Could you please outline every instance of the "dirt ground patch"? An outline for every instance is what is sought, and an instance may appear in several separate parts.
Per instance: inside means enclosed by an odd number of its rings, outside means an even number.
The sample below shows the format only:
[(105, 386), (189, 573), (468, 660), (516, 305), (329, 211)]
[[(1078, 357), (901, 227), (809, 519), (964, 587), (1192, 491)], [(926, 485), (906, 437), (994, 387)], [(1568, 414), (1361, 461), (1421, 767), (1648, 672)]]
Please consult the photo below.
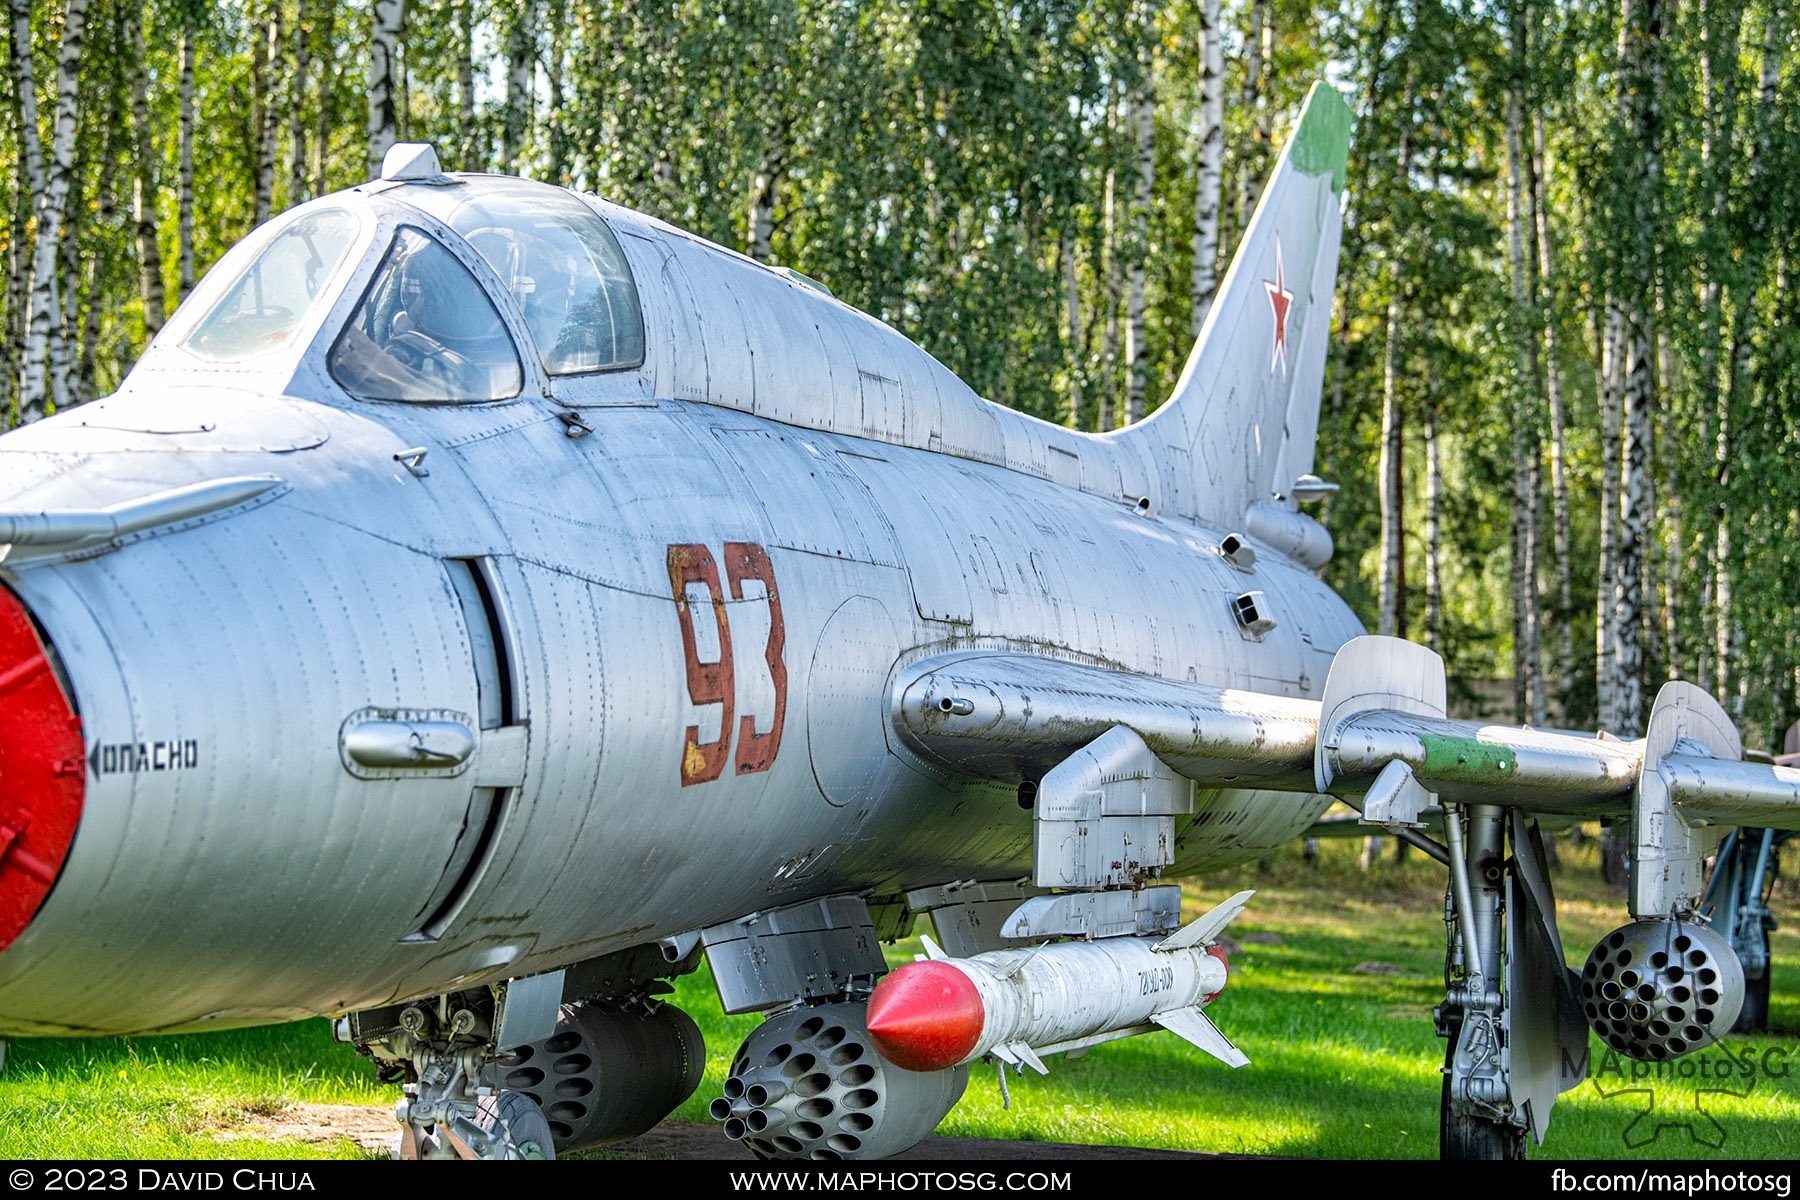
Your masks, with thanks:
[(392, 1106), (300, 1104), (273, 1113), (255, 1114), (215, 1132), (220, 1141), (255, 1139), (321, 1144), (347, 1138), (366, 1151), (385, 1155), (391, 1151), (398, 1129)]
[[(301, 1104), (274, 1114), (260, 1114), (219, 1133), (220, 1139), (257, 1138), (322, 1144), (346, 1137), (371, 1154), (390, 1154), (398, 1128), (391, 1106)], [(901, 1161), (998, 1161), (1138, 1159), (1196, 1159), (1216, 1156), (1169, 1150), (933, 1136), (895, 1159)], [(745, 1146), (725, 1138), (717, 1124), (666, 1121), (639, 1137), (598, 1151), (585, 1152), (582, 1156), (647, 1161), (756, 1160)]]

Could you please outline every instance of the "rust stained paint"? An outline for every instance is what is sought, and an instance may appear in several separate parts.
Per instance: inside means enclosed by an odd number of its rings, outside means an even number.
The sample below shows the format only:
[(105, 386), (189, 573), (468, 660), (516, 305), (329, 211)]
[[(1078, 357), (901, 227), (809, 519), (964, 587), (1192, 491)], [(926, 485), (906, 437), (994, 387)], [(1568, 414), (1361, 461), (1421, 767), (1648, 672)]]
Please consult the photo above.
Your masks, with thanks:
[[(721, 704), (720, 733), (715, 741), (701, 743), (697, 724), (686, 728), (680, 773), (682, 787), (718, 779), (727, 761), (734, 713), (731, 646), (729, 621), (717, 566), (709, 550), (702, 544), (671, 544), (667, 551), (668, 571), (682, 637), (687, 687), (690, 701), (697, 706)], [(709, 663), (700, 661), (692, 611), (687, 598), (687, 584), (701, 582), (708, 588), (721, 651), (719, 661)]]
[(742, 584), (753, 578), (764, 585), (769, 608), (770, 628), (764, 656), (774, 690), (774, 708), (768, 733), (755, 733), (755, 717), (747, 713), (740, 718), (736, 763), (737, 773), (744, 774), (765, 771), (771, 766), (779, 751), (786, 714), (788, 682), (784, 658), (785, 626), (780, 599), (771, 562), (764, 547), (754, 543), (726, 542), (725, 546), (726, 570), (732, 598), (744, 599)]

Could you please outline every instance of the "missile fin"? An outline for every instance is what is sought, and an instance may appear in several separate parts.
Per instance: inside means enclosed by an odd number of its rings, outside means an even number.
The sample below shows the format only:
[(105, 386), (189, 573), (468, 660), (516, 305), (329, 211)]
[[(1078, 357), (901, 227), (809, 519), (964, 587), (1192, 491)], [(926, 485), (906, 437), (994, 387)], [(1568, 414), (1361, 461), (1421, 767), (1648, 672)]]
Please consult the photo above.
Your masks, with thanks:
[(1234, 1068), (1247, 1065), (1249, 1060), (1196, 1005), (1154, 1014), (1149, 1019)]
[(1244, 910), (1254, 891), (1246, 890), (1231, 897), (1156, 945), (1157, 951), (1173, 951), (1208, 945)]
[(1048, 1069), (1031, 1046), (1022, 1041), (1015, 1041), (995, 1046), (991, 1052), (997, 1058), (1016, 1067), (1028, 1065), (1041, 1075), (1048, 1075)]
[(928, 960), (933, 961), (944, 960), (950, 957), (930, 936), (921, 934), (921, 941), (926, 951), (924, 955), (915, 957), (921, 961)]

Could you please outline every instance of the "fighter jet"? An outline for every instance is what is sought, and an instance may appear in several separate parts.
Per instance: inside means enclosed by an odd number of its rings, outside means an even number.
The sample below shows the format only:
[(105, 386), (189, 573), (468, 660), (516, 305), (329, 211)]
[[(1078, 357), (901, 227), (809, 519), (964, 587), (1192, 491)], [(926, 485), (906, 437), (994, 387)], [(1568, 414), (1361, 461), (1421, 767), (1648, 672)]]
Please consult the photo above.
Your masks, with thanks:
[[(1182, 927), (1178, 876), (1253, 859), (1307, 831), (1336, 798), (1427, 848), (1447, 869), (1445, 1154), (1508, 1157), (1542, 1136), (1565, 1077), (1557, 1051), (1594, 1031), (1622, 1052), (1656, 1060), (1694, 1050), (1733, 1023), (1745, 976), (1729, 945), (1701, 919), (1702, 865), (1726, 828), (1800, 826), (1800, 771), (1744, 761), (1732, 722), (1699, 688), (1667, 685), (1634, 741), (1449, 721), (1442, 661), (1419, 645), (1371, 637), (1319, 576), (1333, 542), (1304, 508), (1332, 489), (1312, 473), (1351, 121), (1342, 98), (1319, 87), (1298, 121), (1173, 394), (1149, 420), (1104, 435), (1075, 432), (986, 402), (918, 346), (815, 285), (598, 198), (516, 178), (443, 172), (429, 146), (395, 146), (377, 179), (273, 219), (224, 256), (112, 395), (0, 437), (0, 777), (0, 1034), (74, 1036), (216, 1029), (324, 1016), (399, 1089), (397, 1153), (410, 1157), (532, 1158), (635, 1136), (693, 1094), (707, 1049), (667, 982), (707, 961), (725, 1012), (764, 1014), (710, 1105), (722, 1131), (765, 1159), (882, 1158), (924, 1138), (958, 1100), (973, 1061), (1044, 1070), (1045, 1056), (1165, 1029), (1236, 1067), (1246, 1059), (1203, 1009), (1227, 985), (1220, 936), (1247, 894)], [(1629, 818), (1634, 840), (1630, 917), (1575, 973), (1565, 967), (1535, 817)], [(889, 970), (880, 947), (927, 918), (928, 959)]]

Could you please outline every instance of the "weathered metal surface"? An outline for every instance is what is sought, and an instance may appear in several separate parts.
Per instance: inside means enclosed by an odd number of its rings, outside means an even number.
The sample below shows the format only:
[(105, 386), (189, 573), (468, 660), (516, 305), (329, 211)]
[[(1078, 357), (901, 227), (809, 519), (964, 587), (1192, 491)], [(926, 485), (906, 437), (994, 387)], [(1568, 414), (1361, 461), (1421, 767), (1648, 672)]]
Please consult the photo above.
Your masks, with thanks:
[(1004, 925), (1033, 891), (1022, 881), (991, 882), (959, 881), (955, 883), (910, 891), (906, 895), (906, 902), (916, 914), (929, 917), (938, 942), (952, 955), (960, 957), (1003, 948), (1010, 944), (1003, 930)]
[(1033, 883), (1042, 888), (1128, 888), (1174, 862), (1175, 819), (1195, 812), (1194, 783), (1178, 776), (1153, 755), (1140, 737), (1128, 729), (1118, 725), (1047, 772), (1037, 790), (1034, 807)]
[(1019, 905), (1007, 919), (1001, 932), (1009, 939), (1060, 937), (1098, 938), (1172, 933), (1180, 924), (1181, 888), (1173, 884), (1129, 890), (1073, 891), (1034, 897)]
[(1657, 767), (1677, 808), (1691, 818), (1702, 819), (1716, 825), (1782, 829), (1800, 829), (1800, 769), (1674, 753), (1664, 756)]
[(1639, 777), (1633, 806), (1630, 911), (1634, 917), (1657, 919), (1696, 912), (1705, 889), (1705, 859), (1715, 848), (1725, 831), (1677, 804), (1660, 768), (1663, 757), (1679, 749), (1694, 757), (1711, 755), (1727, 763), (1742, 760), (1742, 745), (1737, 730), (1721, 706), (1710, 695), (1691, 684), (1671, 681), (1658, 690), (1646, 728)]
[(64, 510), (53, 513), (0, 514), (0, 543), (10, 544), (11, 554), (0, 550), (0, 557), (20, 558), (17, 548), (24, 545), (40, 552), (70, 550), (86, 544), (192, 520), (246, 503), (280, 486), (281, 480), (271, 475), (191, 484), (93, 511)]
[(346, 721), (342, 736), (343, 752), (354, 768), (451, 769), (462, 767), (476, 751), (476, 738), (468, 720), (448, 719), (463, 714), (435, 713), (408, 714), (397, 710), (370, 709)]
[[(1118, 724), (1136, 731), (1157, 756), (1189, 777), (1208, 784), (1239, 783), (1293, 790), (1312, 790), (1312, 759), (1318, 719), (1318, 703), (1130, 673), (1102, 666), (1025, 654), (965, 652), (917, 661), (899, 672), (893, 690), (896, 723), (909, 745), (943, 763), (1001, 779), (1017, 778), (1019, 766), (1057, 762)], [(945, 703), (966, 700), (969, 710), (946, 710)]]
[(1363, 637), (1346, 643), (1334, 658), (1322, 698), (1314, 766), (1315, 784), (1322, 793), (1332, 791), (1340, 769), (1334, 753), (1355, 735), (1348, 732), (1362, 714), (1372, 712), (1413, 714), (1428, 718), (1443, 718), (1447, 712), (1447, 683), (1442, 658), (1427, 647), (1395, 640)]
[(841, 995), (861, 984), (864, 990), (887, 969), (865, 904), (859, 896), (838, 896), (756, 913), (702, 930), (702, 938), (724, 1011), (734, 1013), (776, 1007), (798, 998), (825, 999)]

